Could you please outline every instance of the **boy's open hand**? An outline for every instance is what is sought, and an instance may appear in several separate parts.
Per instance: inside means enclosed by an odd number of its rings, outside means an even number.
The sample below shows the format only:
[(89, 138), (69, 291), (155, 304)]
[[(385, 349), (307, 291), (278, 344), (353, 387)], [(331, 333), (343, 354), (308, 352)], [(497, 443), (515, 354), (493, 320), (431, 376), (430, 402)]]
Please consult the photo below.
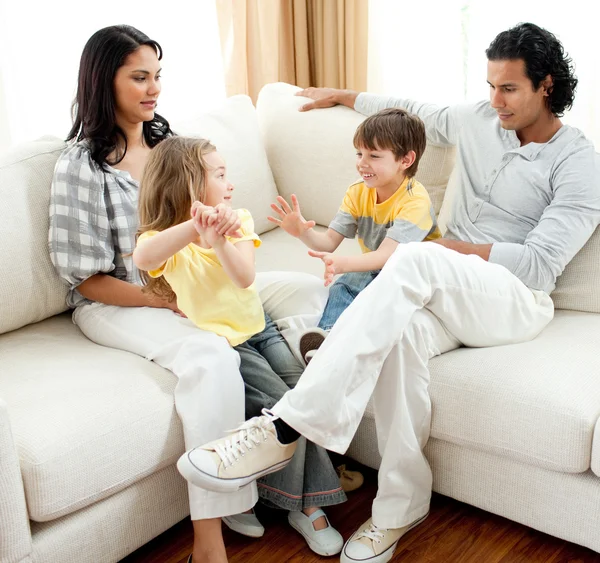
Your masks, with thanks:
[(289, 234), (295, 237), (300, 237), (316, 225), (315, 221), (306, 221), (302, 215), (297, 197), (293, 193), (291, 197), (292, 203), (292, 209), (283, 197), (278, 196), (277, 200), (281, 207), (274, 203), (270, 206), (279, 216), (281, 220), (271, 216), (267, 217), (269, 221), (274, 223), (283, 229)]
[(329, 286), (333, 281), (335, 275), (338, 274), (343, 273), (342, 263), (344, 257), (335, 255), (331, 253), (318, 251), (309, 250), (308, 254), (313, 257), (321, 259), (323, 262), (325, 267), (324, 276), (324, 283), (325, 287)]

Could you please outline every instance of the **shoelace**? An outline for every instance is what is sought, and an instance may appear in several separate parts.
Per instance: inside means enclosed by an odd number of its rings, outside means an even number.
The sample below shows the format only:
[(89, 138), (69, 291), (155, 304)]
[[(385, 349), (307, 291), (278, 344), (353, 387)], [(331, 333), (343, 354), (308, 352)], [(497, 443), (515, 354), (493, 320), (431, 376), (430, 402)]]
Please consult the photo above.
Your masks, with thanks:
[(381, 541), (384, 537), (386, 529), (381, 529), (377, 527), (372, 523), (371, 523), (368, 529), (364, 530), (357, 535), (355, 539), (357, 540), (364, 537), (376, 542), (377, 543), (381, 543)]
[(247, 421), (238, 428), (232, 431), (238, 433), (233, 435), (231, 439), (226, 440), (224, 444), (215, 444), (215, 451), (221, 459), (225, 468), (231, 466), (253, 448), (266, 440), (269, 432), (272, 432), (272, 422), (278, 418), (266, 409), (262, 409), (262, 417), (255, 417)]

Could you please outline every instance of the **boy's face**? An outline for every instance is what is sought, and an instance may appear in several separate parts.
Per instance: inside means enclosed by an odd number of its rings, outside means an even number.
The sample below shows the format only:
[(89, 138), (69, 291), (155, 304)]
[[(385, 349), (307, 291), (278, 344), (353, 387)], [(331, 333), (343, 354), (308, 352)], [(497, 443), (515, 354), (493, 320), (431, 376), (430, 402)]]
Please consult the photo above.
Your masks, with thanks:
[(208, 167), (206, 178), (206, 191), (204, 204), (213, 207), (221, 203), (231, 205), (232, 194), (234, 187), (227, 179), (225, 163), (222, 157), (215, 151), (208, 154), (204, 157), (206, 163)]
[(370, 188), (375, 188), (398, 187), (404, 179), (405, 168), (402, 163), (401, 159), (397, 159), (391, 150), (371, 150), (365, 147), (358, 147), (356, 165), (358, 171), (366, 185)]

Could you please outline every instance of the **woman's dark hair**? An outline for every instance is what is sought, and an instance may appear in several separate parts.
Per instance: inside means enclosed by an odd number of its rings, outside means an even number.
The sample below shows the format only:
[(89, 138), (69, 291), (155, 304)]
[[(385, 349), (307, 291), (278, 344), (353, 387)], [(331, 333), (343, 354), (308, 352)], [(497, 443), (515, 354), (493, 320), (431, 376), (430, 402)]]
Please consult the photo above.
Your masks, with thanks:
[[(162, 49), (159, 44), (132, 26), (124, 25), (105, 27), (93, 34), (84, 47), (80, 62), (77, 93), (72, 107), (73, 125), (66, 140), (87, 140), (90, 144), (92, 158), (101, 166), (109, 155), (117, 149), (119, 137), (124, 141), (124, 148), (110, 164), (116, 164), (123, 159), (127, 150), (127, 139), (121, 128), (116, 124), (115, 113), (114, 79), (117, 71), (124, 63), (127, 56), (134, 52), (142, 45), (148, 45), (156, 51), (159, 61), (162, 57)], [(143, 123), (143, 137), (148, 146), (153, 147), (162, 140), (172, 134), (168, 122), (155, 112), (153, 120)]]
[(486, 51), (487, 58), (491, 61), (502, 60), (524, 60), (526, 73), (536, 91), (548, 74), (552, 77), (553, 83), (549, 91), (547, 102), (549, 110), (556, 116), (560, 117), (572, 106), (578, 81), (574, 74), (573, 62), (564, 51), (562, 44), (552, 33), (532, 23), (521, 23), (508, 30), (500, 33), (492, 42)]

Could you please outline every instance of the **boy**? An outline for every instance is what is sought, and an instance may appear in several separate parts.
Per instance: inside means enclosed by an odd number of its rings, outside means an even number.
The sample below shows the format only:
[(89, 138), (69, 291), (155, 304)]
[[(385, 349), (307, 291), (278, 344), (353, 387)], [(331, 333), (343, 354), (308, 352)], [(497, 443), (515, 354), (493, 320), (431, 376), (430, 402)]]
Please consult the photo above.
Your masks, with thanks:
[[(280, 218), (268, 218), (310, 248), (309, 255), (323, 260), (325, 267), (325, 286), (331, 284), (336, 274), (342, 274), (331, 287), (328, 300), (318, 327), (309, 329), (300, 337), (300, 355), (308, 363), (342, 313), (354, 299), (376, 276), (400, 243), (416, 242), (438, 239), (440, 235), (432, 205), (427, 191), (414, 177), (426, 145), (425, 127), (420, 118), (401, 109), (389, 108), (369, 117), (358, 127), (353, 140), (357, 153), (356, 168), (363, 179), (349, 187), (339, 210), (325, 233), (315, 232), (315, 221), (307, 221), (302, 217), (298, 200), (292, 194), (292, 209), (282, 196), (277, 198), (280, 205), (270, 205)], [(353, 238), (357, 235), (363, 254), (359, 256), (341, 256), (333, 254), (344, 238)]]

